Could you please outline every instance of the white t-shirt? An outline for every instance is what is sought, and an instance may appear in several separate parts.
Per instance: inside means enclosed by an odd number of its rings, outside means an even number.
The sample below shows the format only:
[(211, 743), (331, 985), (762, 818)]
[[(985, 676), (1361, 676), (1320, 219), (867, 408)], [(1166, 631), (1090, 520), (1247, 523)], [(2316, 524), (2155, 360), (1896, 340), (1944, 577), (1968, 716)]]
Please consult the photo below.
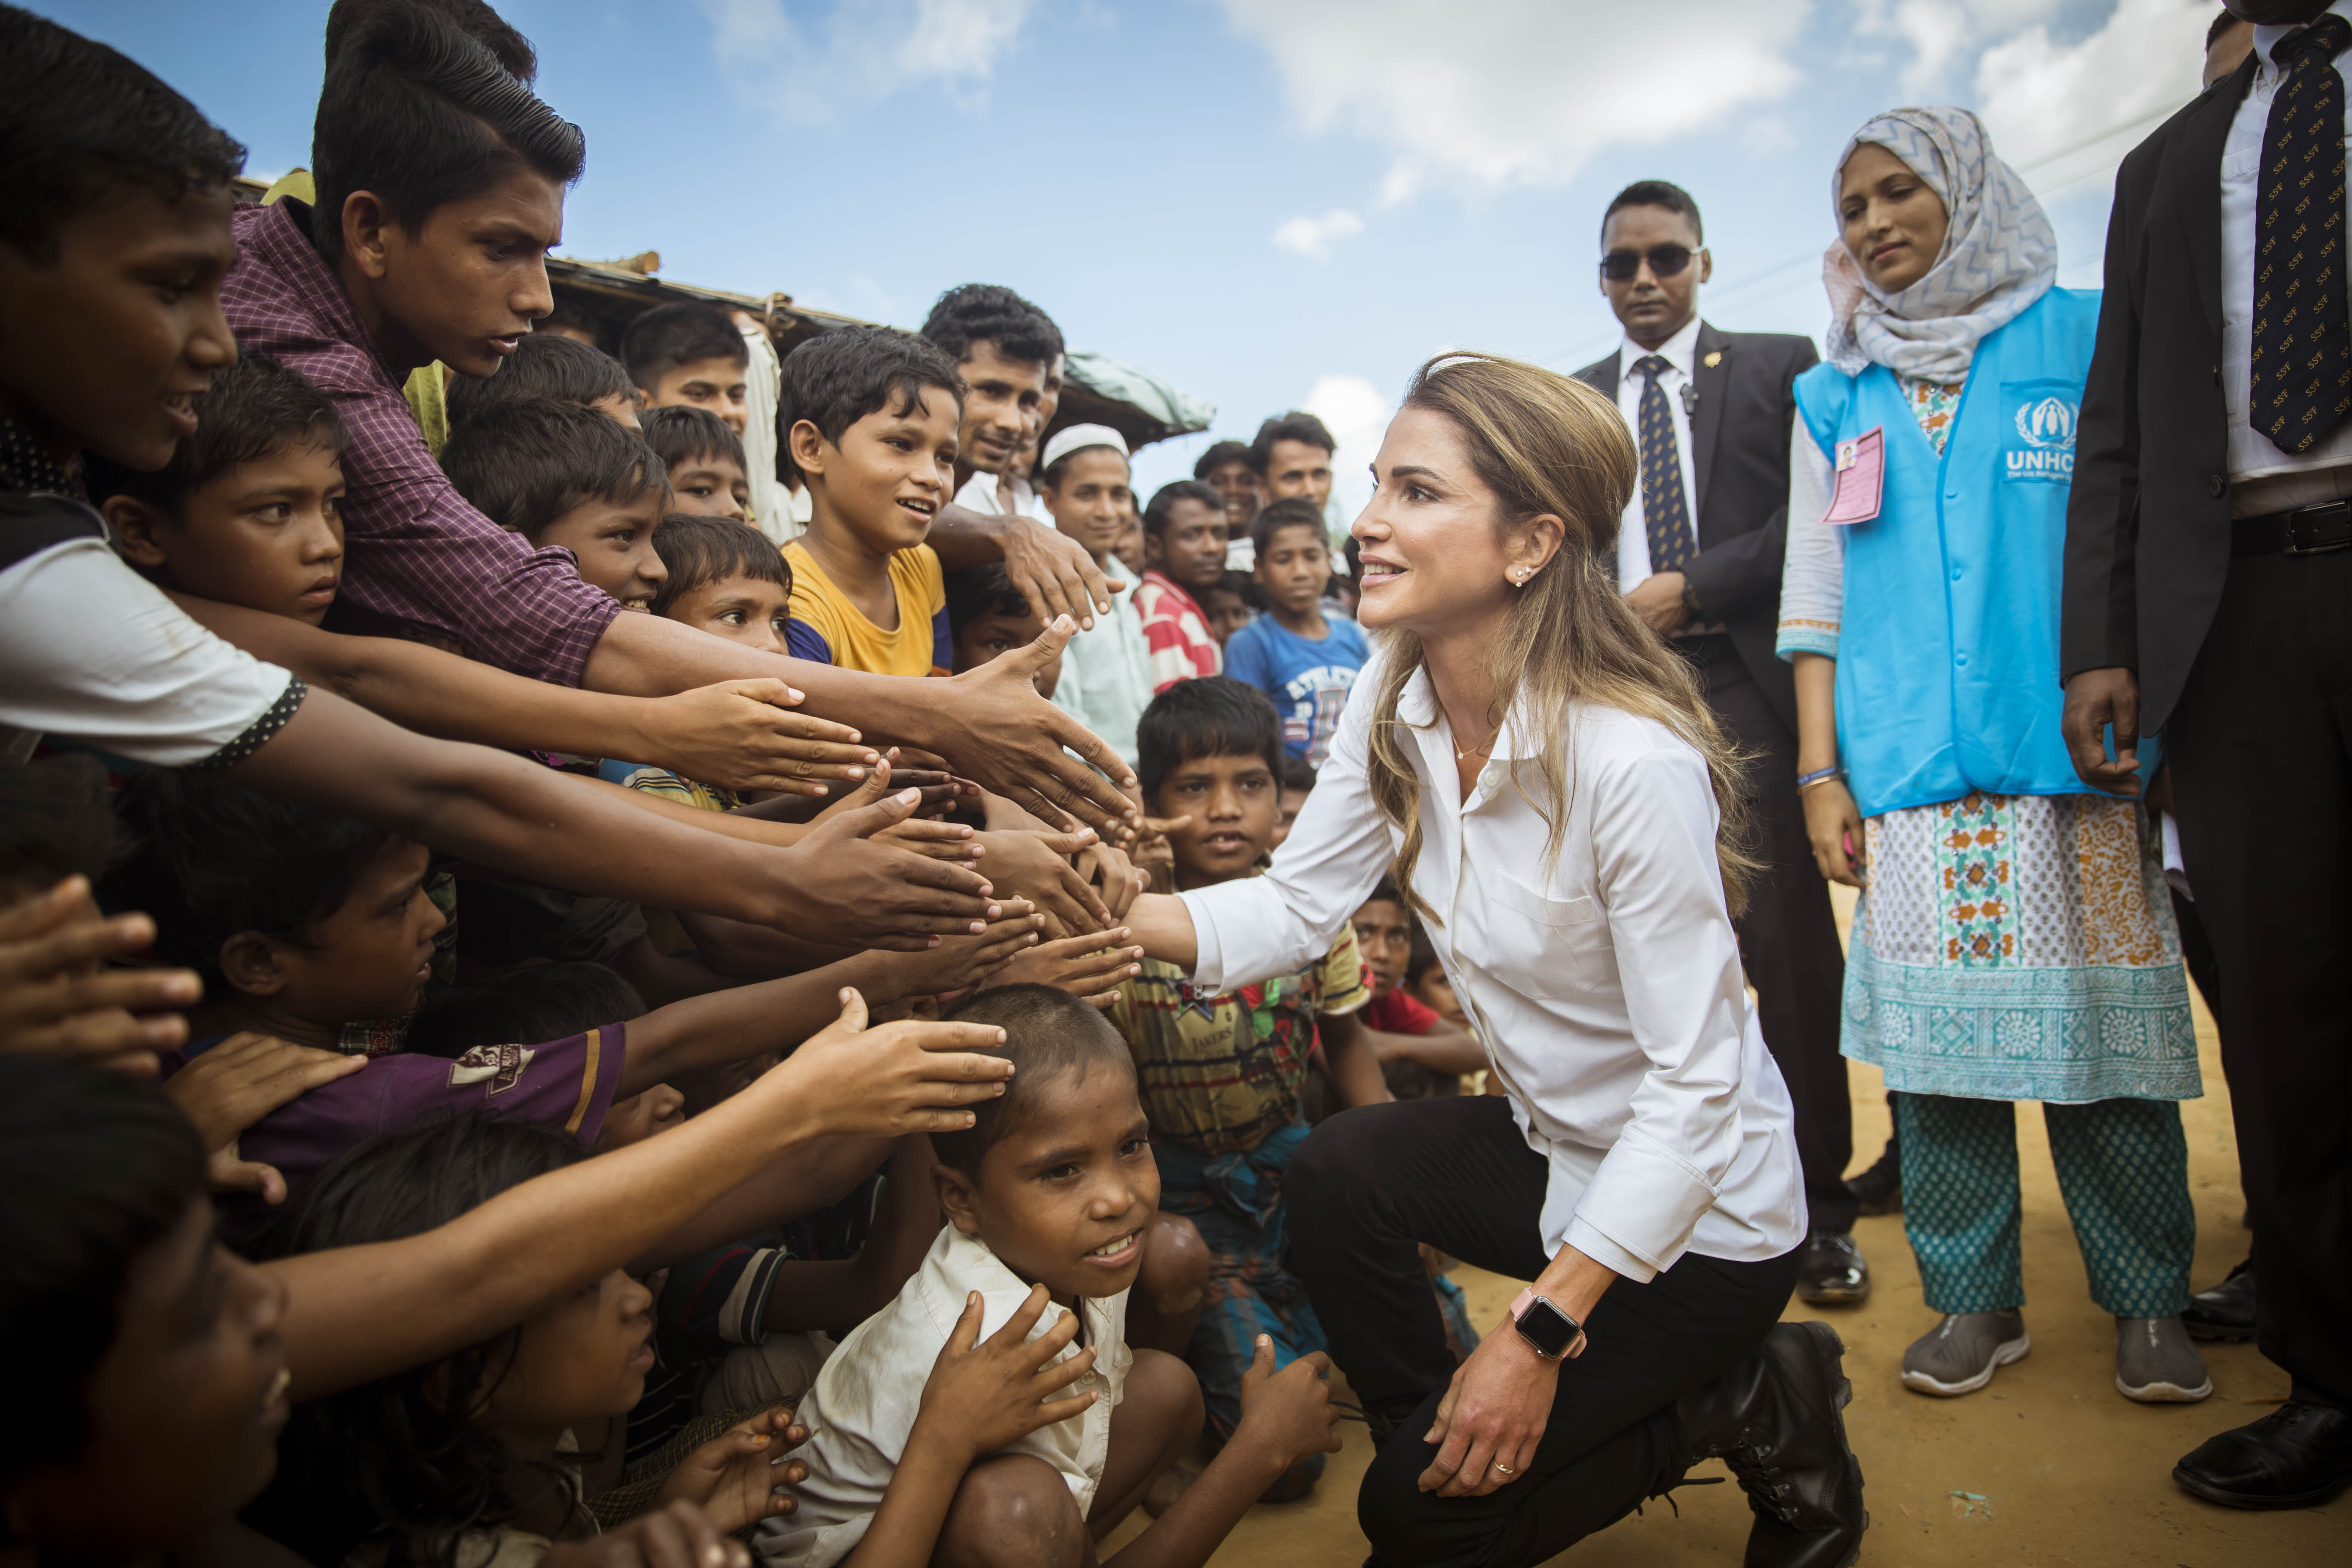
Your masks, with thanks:
[(176, 767), (226, 760), (220, 754), (242, 742), (249, 746), (281, 726), (304, 689), (286, 669), (257, 659), (205, 629), (123, 563), (96, 536), (50, 545), (0, 573), (0, 751), (23, 756), (39, 734), (68, 738), (141, 763)]
[[(808, 1463), (810, 1476), (795, 1489), (797, 1510), (759, 1525), (755, 1549), (771, 1568), (829, 1568), (854, 1550), (878, 1509), (914, 1426), (925, 1384), (972, 1290), (983, 1296), (982, 1340), (1000, 1330), (1028, 1297), (1029, 1288), (981, 1241), (947, 1226), (894, 1302), (854, 1330), (828, 1360), (795, 1416), (813, 1435), (793, 1456)], [(1040, 1457), (1063, 1475), (1083, 1513), (1092, 1505), (1106, 1461), (1110, 1421), (1134, 1356), (1123, 1339), (1128, 1292), (1083, 1300), (1083, 1333), (1056, 1361), (1088, 1344), (1097, 1349), (1096, 1366), (1055, 1397), (1101, 1394), (1086, 1411), (1033, 1432), (1003, 1451)], [(1052, 1330), (1066, 1310), (1050, 1302), (1028, 1336), (1033, 1340)]]

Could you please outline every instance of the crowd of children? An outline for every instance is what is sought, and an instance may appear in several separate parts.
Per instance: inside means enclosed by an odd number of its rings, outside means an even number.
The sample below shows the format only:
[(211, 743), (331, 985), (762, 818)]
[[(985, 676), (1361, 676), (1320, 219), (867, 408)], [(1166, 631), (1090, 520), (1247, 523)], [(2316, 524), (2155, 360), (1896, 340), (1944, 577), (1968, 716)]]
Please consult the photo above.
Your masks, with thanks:
[[(533, 92), (531, 47), (479, 0), (334, 0), (312, 175), (236, 205), (239, 147), (140, 66), (23, 10), (0, 8), (0, 1327), (44, 1348), (0, 1458), (1, 1552), (105, 1563), (152, 1560), (165, 1539), (223, 1560), (464, 1568), (583, 1563), (1076, 1563), (1139, 1507), (1155, 1518), (1125, 1551), (1150, 1565), (1201, 1563), (1254, 1501), (1303, 1496), (1337, 1445), (1321, 1327), (1284, 1263), (1283, 1168), (1316, 1120), (1368, 1101), (1476, 1091), (1485, 1058), (1403, 898), (1385, 885), (1316, 963), (1210, 995), (1126, 940), (1133, 899), (1254, 876), (1297, 818), (1369, 649), (1329, 521), (1330, 432), (1291, 412), (1141, 500), (1118, 429), (1056, 422), (1066, 353), (1055, 322), (1007, 288), (950, 289), (919, 332), (845, 326), (776, 358), (763, 330), (698, 303), (647, 309), (607, 353), (593, 321), (555, 310), (541, 261), (585, 148)], [(1458, 1354), (1476, 1342), (1442, 1258), (1426, 1260)]]

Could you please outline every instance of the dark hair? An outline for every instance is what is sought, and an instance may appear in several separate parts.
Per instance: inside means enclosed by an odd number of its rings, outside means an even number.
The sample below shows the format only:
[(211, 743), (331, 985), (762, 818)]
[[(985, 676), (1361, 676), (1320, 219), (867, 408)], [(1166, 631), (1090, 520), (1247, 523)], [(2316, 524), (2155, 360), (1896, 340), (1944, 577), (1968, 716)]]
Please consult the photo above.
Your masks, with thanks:
[(1276, 770), (1278, 787), (1285, 791), (1296, 790), (1311, 792), (1316, 786), (1318, 775), (1316, 768), (1303, 758), (1291, 754), (1286, 750), (1280, 765)]
[(1264, 420), (1248, 449), (1251, 467), (1263, 478), (1266, 475), (1274, 444), (1278, 441), (1286, 440), (1319, 447), (1328, 454), (1336, 452), (1337, 442), (1322, 421), (1311, 414), (1297, 410)]
[(532, 539), (566, 513), (592, 500), (627, 501), (656, 489), (667, 495), (667, 469), (640, 435), (580, 404), (535, 396), (483, 409), (466, 424), (453, 428), (439, 460), (457, 493), (497, 524)]
[(77, 872), (97, 885), (125, 853), (129, 843), (114, 813), (105, 768), (88, 753), (68, 753), (37, 762), (0, 762), (0, 901), (32, 895)]
[(1224, 519), (1223, 500), (1213, 486), (1198, 479), (1191, 480), (1179, 480), (1164, 485), (1152, 495), (1142, 514), (1142, 526), (1148, 537), (1161, 537), (1170, 521), (1175, 504), (1187, 499), (1210, 507), (1220, 521)]
[(2209, 51), (2231, 27), (2242, 24), (2243, 20), (2225, 6), (2210, 22), (2205, 39), (2204, 47)]
[(1002, 1027), (1008, 1037), (1003, 1046), (967, 1047), (974, 1052), (1012, 1061), (1017, 1069), (1002, 1096), (972, 1104), (976, 1122), (969, 1129), (930, 1134), (934, 1152), (940, 1163), (975, 1179), (988, 1151), (1022, 1126), (1024, 1103), (1042, 1086), (1071, 1072), (1084, 1073), (1098, 1063), (1114, 1065), (1133, 1079), (1137, 1068), (1127, 1042), (1098, 1009), (1065, 991), (1041, 984), (1019, 984), (985, 990), (948, 1016), (953, 1021)]
[(1663, 180), (1643, 179), (1627, 185), (1613, 197), (1604, 211), (1601, 228), (1605, 234), (1609, 218), (1621, 209), (1635, 206), (1654, 206), (1688, 217), (1696, 238), (1704, 243), (1703, 224), (1697, 205), (1688, 192), (1678, 185)]
[(449, 384), (446, 399), (450, 427), (454, 431), (490, 408), (532, 397), (548, 397), (588, 406), (615, 399), (634, 406), (637, 391), (618, 362), (598, 350), (561, 335), (534, 333), (525, 335), (504, 364), (487, 377), (456, 376)]
[(562, 326), (587, 331), (593, 342), (584, 346), (595, 347), (604, 353), (606, 335), (603, 323), (594, 313), (573, 300), (557, 296), (550, 311), (534, 321), (534, 331), (551, 331)]
[(1197, 460), (1193, 468), (1193, 479), (1205, 481), (1212, 471), (1227, 464), (1239, 462), (1256, 469), (1257, 464), (1254, 461), (1250, 446), (1238, 440), (1225, 439), (1213, 443)]
[(497, 53), (466, 31), (446, 9), (406, 0), (374, 0), (341, 37), (330, 56), (314, 124), (312, 163), (318, 203), (312, 221), (313, 243), (331, 265), (341, 257), (344, 202), (354, 191), (372, 191), (383, 201), (389, 216), (414, 236), (439, 207), (479, 194), (527, 170), (569, 187), (584, 168), (584, 137), (578, 127), (562, 119), (509, 71)]
[(789, 598), (793, 584), (792, 572), (780, 549), (755, 528), (730, 517), (675, 513), (666, 516), (654, 536), (654, 545), (667, 572), (666, 582), (648, 606), (655, 616), (664, 616), (681, 597), (710, 583), (730, 576), (741, 575), (779, 585)]
[[(1405, 975), (1405, 984), (1413, 985), (1431, 968), (1439, 966), (1441, 962), (1433, 943), (1418, 914), (1410, 912), (1411, 923), (1410, 954)], [(1381, 886), (1393, 888), (1392, 879), (1384, 879)]]
[(789, 480), (800, 473), (791, 455), (790, 431), (801, 420), (810, 421), (827, 443), (836, 446), (850, 426), (896, 402), (894, 416), (912, 414), (927, 389), (938, 387), (955, 398), (960, 411), (964, 387), (952, 359), (924, 337), (887, 327), (860, 325), (835, 329), (802, 343), (782, 359), (777, 417), (777, 478)]
[(307, 929), (340, 910), (361, 869), (393, 837), (385, 830), (268, 796), (208, 773), (158, 767), (135, 773), (117, 797), (117, 808), (139, 847), (112, 883), (122, 907), (143, 910), (155, 921), (159, 955), (199, 971), (211, 984), (220, 983), (219, 950), (231, 936), (251, 930), (299, 946)]
[(986, 563), (977, 566), (961, 569), (945, 574), (945, 607), (952, 630), (958, 632), (971, 620), (987, 616), (1024, 616), (1036, 612), (1025, 596), (1012, 582), (1002, 563)]
[(958, 363), (969, 358), (973, 342), (992, 342), (999, 353), (1011, 359), (1038, 363), (1051, 368), (1054, 360), (1066, 352), (1060, 329), (1041, 309), (1005, 287), (983, 284), (967, 284), (948, 289), (938, 298), (919, 333)]
[(716, 457), (730, 458), (748, 474), (748, 460), (742, 441), (730, 425), (708, 409), (688, 405), (672, 405), (644, 410), (638, 416), (644, 437), (668, 468), (673, 470), (692, 458)]
[(625, 978), (600, 963), (564, 962), (525, 965), (484, 975), (439, 995), (412, 1020), (404, 1048), (413, 1053), (453, 1058), (476, 1047), (511, 1044), (530, 1045), (565, 1039), (601, 1026), (638, 1017), (646, 1010), (641, 996)]
[(1397, 886), (1392, 876), (1384, 874), (1371, 891), (1365, 896), (1359, 907), (1375, 901), (1388, 901), (1395, 903), (1406, 910), (1409, 919), (1412, 912), (1403, 895)]
[(87, 209), (117, 183), (136, 183), (171, 203), (191, 191), (221, 189), (243, 166), (246, 150), (161, 79), (117, 51), (25, 10), (0, 5), (0, 238), (41, 267), (55, 264), (57, 227), (67, 219)]
[[(487, 1341), (404, 1372), (298, 1406), (279, 1443), (286, 1463), (255, 1510), (257, 1526), (310, 1562), (339, 1562), (362, 1537), (379, 1526), (390, 1533), (388, 1565), (429, 1564), (456, 1568), (458, 1533), (503, 1524), (520, 1511), (516, 1479), (534, 1474), (552, 1488), (565, 1485), (556, 1467), (520, 1460), (473, 1421), (482, 1404), (510, 1369), (520, 1331), (511, 1328)], [(257, 1242), (257, 1256), (266, 1258), (404, 1239), (446, 1226), (512, 1187), (586, 1157), (577, 1140), (554, 1129), (484, 1113), (429, 1118), (405, 1129), (363, 1141), (332, 1160), (272, 1219)]]
[(325, 58), (331, 66), (347, 38), (389, 4), (420, 4), (443, 15), (493, 54), (503, 69), (527, 88), (536, 79), (537, 57), (528, 39), (481, 0), (334, 0), (325, 27)]
[(738, 327), (716, 307), (690, 300), (657, 306), (635, 317), (624, 334), (621, 359), (632, 382), (651, 395), (662, 376), (681, 365), (709, 359), (726, 359), (738, 365), (749, 365), (749, 346)]
[(84, 475), (89, 497), (95, 504), (121, 494), (172, 515), (180, 512), (190, 495), (229, 470), (297, 446), (320, 446), (340, 458), (348, 445), (348, 433), (331, 400), (304, 378), (265, 353), (247, 351), (235, 363), (215, 373), (209, 389), (199, 402), (197, 430), (176, 444), (171, 460), (161, 469), (143, 472), (128, 468), (94, 452), (84, 455)]
[(1251, 525), (1251, 535), (1255, 551), (1261, 559), (1268, 551), (1275, 534), (1284, 528), (1305, 526), (1310, 529), (1328, 552), (1329, 544), (1322, 510), (1307, 497), (1292, 497), (1274, 500), (1260, 510)]
[(52, 1057), (0, 1054), (0, 1330), (11, 1343), (39, 1348), (12, 1370), (12, 1405), (30, 1418), (0, 1423), (0, 1480), (74, 1458), (89, 1441), (88, 1384), (119, 1331), (121, 1305), (130, 1273), (141, 1256), (167, 1237), (205, 1194), (205, 1152), (193, 1125), (155, 1083)]
[(1246, 754), (1265, 757), (1269, 770), (1279, 779), (1284, 754), (1280, 720), (1264, 691), (1229, 677), (1213, 676), (1181, 680), (1160, 691), (1147, 707), (1138, 723), (1139, 778), (1148, 805), (1170, 774), (1185, 763), (1206, 757)]

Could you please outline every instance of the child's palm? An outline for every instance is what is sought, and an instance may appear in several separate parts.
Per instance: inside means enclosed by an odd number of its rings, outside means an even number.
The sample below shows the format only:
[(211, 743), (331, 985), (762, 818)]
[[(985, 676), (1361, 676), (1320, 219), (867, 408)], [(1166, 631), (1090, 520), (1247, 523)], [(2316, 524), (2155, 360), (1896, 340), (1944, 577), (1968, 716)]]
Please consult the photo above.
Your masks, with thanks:
[(730, 1532), (795, 1509), (795, 1501), (783, 1489), (806, 1479), (807, 1466), (797, 1459), (777, 1463), (778, 1455), (807, 1439), (807, 1431), (791, 1424), (791, 1407), (780, 1405), (743, 1422), (688, 1454), (663, 1485), (660, 1502), (688, 1501), (698, 1505), (720, 1531)]

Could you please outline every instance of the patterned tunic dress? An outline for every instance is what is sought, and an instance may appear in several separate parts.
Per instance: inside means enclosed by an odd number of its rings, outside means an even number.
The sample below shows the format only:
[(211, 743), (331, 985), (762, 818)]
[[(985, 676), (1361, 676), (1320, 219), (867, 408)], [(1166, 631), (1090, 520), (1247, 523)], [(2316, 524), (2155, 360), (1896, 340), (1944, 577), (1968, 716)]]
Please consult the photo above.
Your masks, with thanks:
[[(1955, 800), (1889, 811), (1864, 820), (1867, 889), (1856, 908), (1846, 969), (1842, 1051), (1881, 1068), (1890, 1088), (1924, 1094), (2076, 1103), (2119, 1098), (2179, 1100), (2202, 1093), (2185, 979), (2154, 823), (2137, 803), (2092, 795), (2005, 795), (1974, 793)], [(1836, 655), (1843, 596), (1843, 530), (1819, 523), (1832, 483), (1829, 465), (1801, 422), (1794, 434), (1789, 556), (1780, 616), (1779, 649)], [(1920, 429), (1941, 453), (1962, 387), (1903, 378)]]

